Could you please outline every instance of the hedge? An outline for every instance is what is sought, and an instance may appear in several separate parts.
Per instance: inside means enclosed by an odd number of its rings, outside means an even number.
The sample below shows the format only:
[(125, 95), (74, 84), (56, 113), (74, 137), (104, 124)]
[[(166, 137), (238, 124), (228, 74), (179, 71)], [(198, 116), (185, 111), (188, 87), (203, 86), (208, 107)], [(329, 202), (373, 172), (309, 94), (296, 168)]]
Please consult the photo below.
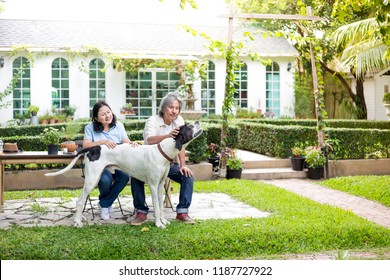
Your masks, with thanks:
[[(272, 157), (287, 158), (291, 155), (291, 148), (295, 146), (305, 147), (317, 144), (316, 120), (301, 120), (279, 119), (239, 120), (232, 121), (229, 132), (230, 138), (226, 139), (228, 146), (262, 154)], [(337, 159), (361, 159), (373, 154), (379, 155), (386, 158), (390, 157), (390, 129), (383, 129), (390, 126), (389, 122), (373, 121), (333, 120), (328, 122), (328, 127), (324, 130), (333, 144), (333, 149), (329, 151), (331, 157)], [(46, 150), (46, 146), (41, 143), (39, 136), (47, 125), (38, 125), (0, 128), (0, 138), (5, 142), (15, 142), (24, 150), (31, 150), (42, 151)], [(211, 143), (220, 143), (221, 135), (221, 121), (201, 120), (203, 132), (201, 136), (194, 140), (187, 148), (190, 162), (198, 162), (205, 159), (206, 146)], [(146, 120), (127, 120), (123, 122), (131, 140), (143, 140), (143, 130)], [(73, 140), (83, 140), (83, 128), (87, 123), (82, 123), (82, 128)], [(64, 127), (68, 124), (53, 124), (58, 128)], [(373, 128), (369, 128), (370, 124)]]

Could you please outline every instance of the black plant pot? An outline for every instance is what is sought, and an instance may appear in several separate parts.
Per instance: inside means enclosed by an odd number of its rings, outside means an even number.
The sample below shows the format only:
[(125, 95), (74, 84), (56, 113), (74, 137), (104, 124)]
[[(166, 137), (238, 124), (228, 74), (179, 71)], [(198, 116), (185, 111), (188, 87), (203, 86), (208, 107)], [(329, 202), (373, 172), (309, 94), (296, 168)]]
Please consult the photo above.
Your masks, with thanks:
[(219, 156), (213, 156), (208, 158), (208, 162), (212, 164), (213, 168), (218, 167), (219, 165)]
[(48, 148), (48, 154), (50, 155), (54, 155), (58, 154), (58, 149), (59, 145), (55, 145), (49, 144), (47, 148)]
[(240, 179), (242, 174), (242, 169), (236, 170), (229, 169), (228, 165), (226, 171), (226, 179)]
[(305, 156), (293, 157), (294, 156), (290, 157), (292, 166), (292, 169), (296, 171), (302, 171), (304, 169), (305, 161)]
[(321, 167), (317, 167), (313, 168), (312, 167), (308, 167), (308, 178), (310, 179), (319, 180), (323, 176), (323, 172), (324, 168), (322, 165)]

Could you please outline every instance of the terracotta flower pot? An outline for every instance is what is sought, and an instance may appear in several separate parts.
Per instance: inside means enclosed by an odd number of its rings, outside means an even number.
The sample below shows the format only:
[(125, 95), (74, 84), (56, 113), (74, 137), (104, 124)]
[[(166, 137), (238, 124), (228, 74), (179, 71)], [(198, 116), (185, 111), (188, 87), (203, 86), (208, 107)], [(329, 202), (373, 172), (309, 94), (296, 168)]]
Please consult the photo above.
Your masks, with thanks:
[(61, 143), (61, 148), (64, 149), (62, 148), (67, 148), (68, 153), (69, 152), (73, 152), (77, 150), (78, 146), (74, 141), (69, 141)]

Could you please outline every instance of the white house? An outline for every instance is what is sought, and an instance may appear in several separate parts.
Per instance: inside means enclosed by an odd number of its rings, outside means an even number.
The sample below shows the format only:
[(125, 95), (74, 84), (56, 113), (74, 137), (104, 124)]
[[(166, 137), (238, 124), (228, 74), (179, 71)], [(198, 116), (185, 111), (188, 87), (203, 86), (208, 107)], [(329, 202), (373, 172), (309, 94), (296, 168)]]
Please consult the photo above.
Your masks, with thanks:
[[(372, 120), (389, 120), (389, 116), (386, 115), (386, 110), (383, 104), (382, 99), (385, 93), (390, 92), (390, 69), (387, 69), (373, 75), (367, 76), (364, 83), (364, 93), (367, 109), (367, 119)], [(356, 87), (354, 83), (352, 88)]]
[[(177, 25), (124, 23), (55, 21), (45, 20), (0, 19), (0, 91), (4, 90), (21, 64), (25, 64), (25, 69), (11, 95), (4, 101), (12, 101), (12, 105), (0, 111), (0, 122), (3, 123), (26, 111), (30, 104), (40, 106), (39, 115), (52, 108), (63, 108), (69, 105), (77, 107), (75, 118), (90, 118), (90, 110), (95, 102), (102, 99), (106, 100), (119, 118), (125, 118), (120, 113), (120, 109), (125, 103), (132, 102), (136, 112), (134, 118), (142, 119), (155, 114), (162, 96), (177, 89), (179, 77), (175, 70), (169, 71), (163, 68), (145, 69), (136, 75), (116, 70), (109, 56), (114, 55), (126, 58), (139, 58), (193, 60), (209, 60), (208, 78), (204, 80), (195, 80), (194, 91), (197, 98), (195, 109), (204, 110), (209, 114), (221, 114), (225, 80), (225, 59), (211, 56), (205, 47), (208, 43), (204, 40), (187, 32)], [(254, 110), (260, 109), (264, 112), (271, 112), (278, 116), (294, 116), (293, 64), (298, 53), (285, 38), (265, 37), (259, 33), (252, 42), (246, 45), (246, 52), (256, 53), (261, 57), (273, 62), (267, 66), (244, 55), (238, 58), (245, 63), (237, 72), (238, 85), (235, 98), (240, 107)], [(190, 26), (192, 28), (208, 35), (213, 39), (225, 41), (229, 30), (223, 26)], [(233, 41), (244, 40), (242, 33), (244, 27), (235, 27)], [(86, 47), (95, 48), (94, 52), (85, 53)]]

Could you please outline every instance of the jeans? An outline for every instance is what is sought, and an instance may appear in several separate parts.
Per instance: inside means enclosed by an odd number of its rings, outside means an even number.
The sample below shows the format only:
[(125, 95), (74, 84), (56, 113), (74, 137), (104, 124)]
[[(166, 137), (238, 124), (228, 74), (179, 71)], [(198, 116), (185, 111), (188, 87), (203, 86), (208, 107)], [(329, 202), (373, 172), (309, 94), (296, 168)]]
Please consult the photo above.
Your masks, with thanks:
[(107, 208), (112, 205), (115, 200), (127, 184), (129, 180), (129, 175), (121, 170), (116, 169), (114, 174), (107, 170), (104, 170), (101, 176), (98, 186), (100, 192), (99, 199), (99, 203), (102, 208)]
[[(177, 205), (176, 212), (179, 213), (188, 213), (188, 208), (190, 207), (192, 199), (193, 189), (194, 180), (192, 176), (188, 178), (180, 173), (180, 168), (179, 164), (175, 163), (169, 169), (168, 178), (180, 184), (179, 204)], [(134, 208), (139, 212), (144, 213), (148, 213), (149, 207), (146, 205), (145, 198), (144, 182), (141, 181), (135, 178), (131, 178), (131, 187), (133, 199)]]

